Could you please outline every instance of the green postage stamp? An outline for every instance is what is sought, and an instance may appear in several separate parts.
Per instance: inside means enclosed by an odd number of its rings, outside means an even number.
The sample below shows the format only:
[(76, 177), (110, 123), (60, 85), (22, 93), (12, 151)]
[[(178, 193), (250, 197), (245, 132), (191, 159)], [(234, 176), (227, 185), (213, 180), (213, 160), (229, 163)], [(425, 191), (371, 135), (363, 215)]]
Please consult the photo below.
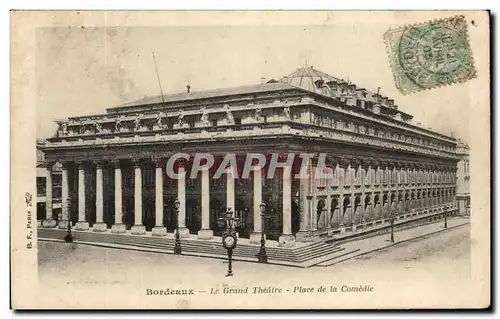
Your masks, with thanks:
[(397, 88), (404, 94), (437, 87), (450, 84), (463, 82), (475, 77), (476, 73), (467, 35), (467, 22), (463, 16), (456, 16), (451, 18), (436, 20), (425, 23), (405, 26), (389, 30), (384, 36), (386, 43), (394, 77)]

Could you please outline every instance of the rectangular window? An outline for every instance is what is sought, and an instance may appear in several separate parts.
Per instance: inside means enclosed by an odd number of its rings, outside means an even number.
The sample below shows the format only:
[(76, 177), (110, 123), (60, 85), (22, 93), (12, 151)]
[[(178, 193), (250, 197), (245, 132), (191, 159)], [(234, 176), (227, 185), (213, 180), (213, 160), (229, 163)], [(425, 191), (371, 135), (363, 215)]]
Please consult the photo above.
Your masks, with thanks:
[(235, 118), (234, 121), (235, 125), (241, 125), (241, 118)]
[(209, 122), (211, 122), (211, 126), (214, 127), (218, 126), (217, 125), (217, 119), (214, 119)]

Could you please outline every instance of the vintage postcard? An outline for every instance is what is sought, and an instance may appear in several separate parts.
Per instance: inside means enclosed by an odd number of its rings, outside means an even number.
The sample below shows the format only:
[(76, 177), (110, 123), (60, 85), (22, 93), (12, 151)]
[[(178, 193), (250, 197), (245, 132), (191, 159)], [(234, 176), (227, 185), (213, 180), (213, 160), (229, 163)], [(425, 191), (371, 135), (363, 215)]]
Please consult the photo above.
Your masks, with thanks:
[(254, 11), (12, 11), (11, 16), (11, 293), (13, 309), (424, 309), (485, 308), (490, 306), (490, 98), (489, 13), (485, 11)]

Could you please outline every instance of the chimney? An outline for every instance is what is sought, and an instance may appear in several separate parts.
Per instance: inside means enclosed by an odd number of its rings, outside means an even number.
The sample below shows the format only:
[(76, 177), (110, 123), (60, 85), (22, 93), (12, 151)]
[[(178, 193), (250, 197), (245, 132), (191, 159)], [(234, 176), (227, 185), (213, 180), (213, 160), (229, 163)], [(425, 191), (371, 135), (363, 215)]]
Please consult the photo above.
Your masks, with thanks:
[(265, 79), (265, 77), (261, 77), (260, 80), (261, 80), (261, 84), (264, 84), (265, 82), (266, 77)]
[(190, 85), (186, 85), (187, 93), (190, 93), (191, 86)]

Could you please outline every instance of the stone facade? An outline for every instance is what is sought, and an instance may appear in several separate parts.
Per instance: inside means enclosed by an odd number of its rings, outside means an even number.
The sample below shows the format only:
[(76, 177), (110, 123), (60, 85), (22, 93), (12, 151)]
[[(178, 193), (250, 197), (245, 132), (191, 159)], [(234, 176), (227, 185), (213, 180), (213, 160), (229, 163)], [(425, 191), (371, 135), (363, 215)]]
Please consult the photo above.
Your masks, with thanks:
[[(257, 240), (262, 229), (258, 202), (264, 201), (273, 216), (264, 224), (266, 234), (284, 246), (293, 246), (296, 240), (331, 234), (331, 230), (352, 231), (368, 222), (381, 220), (413, 210), (456, 205), (457, 140), (412, 124), (410, 115), (398, 110), (393, 100), (357, 87), (317, 71), (308, 69), (314, 88), (295, 86), (296, 77), (306, 74), (294, 73), (278, 81), (252, 86), (201, 92), (183, 93), (164, 97), (164, 104), (158, 96), (107, 110), (106, 114), (71, 118), (59, 122), (59, 131), (41, 147), (50, 166), (55, 162), (62, 164), (62, 216), (65, 221), (72, 220), (78, 229), (85, 230), (123, 232), (127, 229), (138, 235), (151, 231), (159, 237), (172, 230), (177, 222), (183, 236), (196, 232), (201, 240), (221, 233), (217, 221), (224, 207), (235, 210), (240, 219), (238, 226), (239, 235)], [(279, 174), (275, 179), (266, 179), (266, 166), (252, 173), (249, 180), (233, 179), (230, 175), (218, 180), (213, 179), (214, 170), (203, 171), (193, 179), (172, 180), (165, 175), (165, 162), (176, 153), (194, 154), (199, 152), (212, 153), (218, 159), (229, 153), (239, 156), (249, 153), (280, 153), (285, 157), (300, 153), (326, 154), (326, 167), (334, 173), (328, 179), (317, 175), (316, 170), (321, 161), (316, 154), (310, 162), (308, 179), (284, 178)], [(192, 161), (176, 163), (175, 170), (190, 172)], [(180, 207), (177, 221), (173, 209), (174, 200), (179, 199)]]
[(469, 189), (470, 172), (469, 149), (468, 145), (460, 141), (457, 145), (457, 153), (460, 159), (457, 165), (457, 198), (459, 210), (459, 215), (470, 216), (470, 187)]

